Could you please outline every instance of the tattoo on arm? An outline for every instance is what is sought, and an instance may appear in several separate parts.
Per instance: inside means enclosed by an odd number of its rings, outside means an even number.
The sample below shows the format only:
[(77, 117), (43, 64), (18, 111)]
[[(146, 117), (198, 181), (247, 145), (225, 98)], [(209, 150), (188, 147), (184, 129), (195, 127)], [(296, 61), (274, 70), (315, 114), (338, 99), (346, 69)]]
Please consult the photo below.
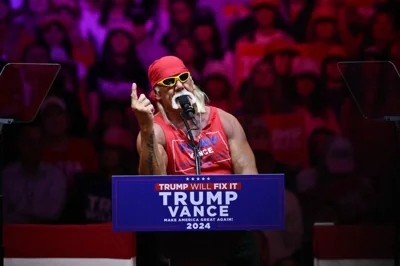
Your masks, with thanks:
[(146, 144), (149, 151), (148, 152), (148, 158), (147, 162), (148, 164), (149, 174), (152, 175), (154, 174), (153, 159), (154, 161), (154, 132), (153, 130), (150, 134), (148, 143)]

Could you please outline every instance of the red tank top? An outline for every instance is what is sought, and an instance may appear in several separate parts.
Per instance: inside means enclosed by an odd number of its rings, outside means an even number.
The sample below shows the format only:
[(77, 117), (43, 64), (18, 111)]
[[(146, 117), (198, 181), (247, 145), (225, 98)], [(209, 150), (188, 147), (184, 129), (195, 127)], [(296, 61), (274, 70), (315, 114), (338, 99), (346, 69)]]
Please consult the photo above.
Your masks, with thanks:
[[(208, 122), (201, 132), (201, 133), (195, 140), (196, 145), (198, 145), (201, 156), (201, 163), (202, 161), (201, 172), (202, 175), (215, 175), (232, 174), (233, 171), (228, 142), (218, 111), (215, 107), (210, 107), (210, 114)], [(190, 142), (183, 130), (174, 128), (170, 123), (166, 122), (163, 116), (160, 113), (155, 116), (155, 121), (162, 129), (164, 133), (166, 142), (165, 147), (168, 157), (167, 175), (196, 175), (194, 154), (190, 144)]]

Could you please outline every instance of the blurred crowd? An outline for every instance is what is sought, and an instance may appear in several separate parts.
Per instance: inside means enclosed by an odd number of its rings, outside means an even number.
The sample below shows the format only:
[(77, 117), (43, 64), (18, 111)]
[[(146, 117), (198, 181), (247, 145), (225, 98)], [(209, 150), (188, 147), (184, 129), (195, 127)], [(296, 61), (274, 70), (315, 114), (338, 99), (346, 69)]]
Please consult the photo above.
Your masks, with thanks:
[(142, 94), (150, 92), (146, 69), (156, 58), (172, 54), (181, 58), (190, 70), (195, 82), (210, 97), (210, 103), (235, 115), (242, 124), (255, 154), (259, 173), (285, 173), (286, 191), (285, 199), (286, 229), (282, 231), (268, 231), (261, 234), (265, 265), (312, 265), (311, 241), (313, 224), (319, 222), (333, 222), (337, 224), (390, 223), (393, 219), (393, 178), (399, 175), (395, 166), (397, 156), (396, 135), (391, 124), (364, 119), (400, 114), (400, 78), (394, 67), (400, 63), (399, 2), (390, 0), (122, 0), (0, 0), (0, 56), (4, 62), (47, 63), (58, 62), (62, 67), (33, 123), (7, 126), (4, 131), (3, 171), (4, 217), (6, 223), (81, 224), (110, 222), (111, 218), (111, 174), (138, 174), (138, 156), (135, 145), (138, 128), (130, 108), (131, 84), (136, 81)]

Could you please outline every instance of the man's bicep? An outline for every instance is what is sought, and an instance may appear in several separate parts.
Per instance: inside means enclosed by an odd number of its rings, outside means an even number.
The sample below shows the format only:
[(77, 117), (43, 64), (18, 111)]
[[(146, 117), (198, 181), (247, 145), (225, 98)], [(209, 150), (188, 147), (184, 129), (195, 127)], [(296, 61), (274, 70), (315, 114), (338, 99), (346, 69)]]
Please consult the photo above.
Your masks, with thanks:
[(229, 143), (230, 147), (234, 173), (237, 174), (258, 174), (256, 166), (255, 159), (254, 155), (246, 139), (245, 141), (242, 140), (232, 139)]
[(167, 153), (163, 145), (159, 144), (158, 143), (158, 148), (160, 152), (161, 158), (162, 162), (161, 160), (162, 165), (166, 172), (167, 169), (168, 159)]
[(228, 138), (232, 161), (235, 174), (258, 174), (256, 166), (254, 154), (248, 142), (243, 128), (237, 119), (233, 117), (232, 122), (232, 126), (229, 138)]

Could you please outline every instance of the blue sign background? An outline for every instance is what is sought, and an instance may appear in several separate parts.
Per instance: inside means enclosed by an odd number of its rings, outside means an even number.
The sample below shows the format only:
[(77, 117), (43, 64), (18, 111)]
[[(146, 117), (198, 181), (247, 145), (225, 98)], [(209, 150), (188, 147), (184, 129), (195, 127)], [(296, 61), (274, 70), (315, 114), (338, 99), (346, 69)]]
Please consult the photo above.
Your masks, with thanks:
[[(179, 176), (112, 176), (112, 195), (113, 207), (112, 222), (114, 231), (194, 231), (215, 230), (219, 231), (228, 230), (275, 230), (284, 229), (284, 174), (269, 174), (267, 175), (243, 175)], [(241, 190), (235, 190), (238, 194), (238, 198), (229, 205), (229, 218), (233, 218), (233, 221), (222, 221), (204, 222), (200, 221), (194, 222), (178, 222), (179, 216), (176, 222), (165, 222), (164, 219), (171, 218), (168, 206), (163, 206), (161, 197), (156, 189), (156, 184), (189, 183), (230, 183), (241, 182)], [(208, 190), (214, 192), (228, 190)], [(189, 209), (193, 209), (193, 205), (188, 204)], [(206, 190), (195, 190), (199, 191), (208, 191)], [(205, 216), (204, 218), (214, 218)]]

